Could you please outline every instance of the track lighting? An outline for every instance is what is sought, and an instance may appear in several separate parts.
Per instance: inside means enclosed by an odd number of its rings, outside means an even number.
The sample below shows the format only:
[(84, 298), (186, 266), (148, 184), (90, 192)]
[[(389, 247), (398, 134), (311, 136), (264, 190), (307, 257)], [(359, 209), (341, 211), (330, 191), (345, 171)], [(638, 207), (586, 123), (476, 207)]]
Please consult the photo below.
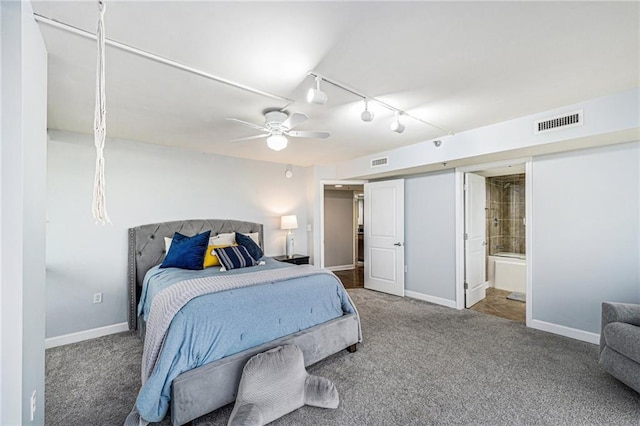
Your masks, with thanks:
[(273, 134), (267, 138), (267, 146), (271, 149), (275, 151), (279, 151), (287, 147), (288, 141), (286, 137), (284, 135), (276, 133), (277, 134)]
[(316, 76), (315, 81), (316, 85), (315, 89), (311, 87), (307, 93), (307, 103), (313, 103), (323, 105), (327, 102), (327, 94), (320, 89), (320, 84), (321, 78)]
[(374, 113), (373, 112), (368, 110), (368, 101), (365, 97), (364, 101), (365, 105), (365, 110), (361, 113), (361, 117), (362, 121), (366, 122), (370, 122), (372, 121), (374, 117)]
[[(320, 90), (320, 80), (335, 87), (358, 97), (364, 101), (365, 105), (364, 111), (361, 112), (361, 119), (365, 122), (371, 122), (374, 118), (374, 113), (368, 109), (369, 102), (373, 102), (378, 106), (385, 108), (395, 114), (395, 119), (391, 124), (391, 130), (399, 134), (404, 132), (406, 126), (398, 120), (400, 115), (405, 116), (411, 119), (437, 129), (449, 135), (453, 135), (453, 131), (444, 128), (420, 118), (394, 106), (387, 103), (380, 99), (368, 95), (343, 83), (328, 77), (322, 76), (314, 71), (309, 71), (308, 75), (315, 78), (315, 88), (311, 88), (307, 93), (307, 99), (308, 103), (324, 104), (328, 101), (326, 93)], [(439, 146), (440, 141), (434, 141), (435, 146)]]
[(393, 131), (399, 134), (403, 132), (405, 130), (405, 126), (404, 124), (400, 122), (398, 113), (396, 113), (395, 117), (395, 121), (392, 122), (390, 128)]

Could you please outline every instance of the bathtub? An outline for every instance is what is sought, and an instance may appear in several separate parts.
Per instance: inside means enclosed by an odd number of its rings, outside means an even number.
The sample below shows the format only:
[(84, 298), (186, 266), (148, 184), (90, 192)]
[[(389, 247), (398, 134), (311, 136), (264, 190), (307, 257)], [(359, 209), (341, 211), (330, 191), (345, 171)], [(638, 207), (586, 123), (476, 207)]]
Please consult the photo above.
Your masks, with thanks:
[(501, 252), (488, 256), (488, 276), (489, 286), (497, 289), (515, 292), (526, 293), (526, 255), (518, 253)]

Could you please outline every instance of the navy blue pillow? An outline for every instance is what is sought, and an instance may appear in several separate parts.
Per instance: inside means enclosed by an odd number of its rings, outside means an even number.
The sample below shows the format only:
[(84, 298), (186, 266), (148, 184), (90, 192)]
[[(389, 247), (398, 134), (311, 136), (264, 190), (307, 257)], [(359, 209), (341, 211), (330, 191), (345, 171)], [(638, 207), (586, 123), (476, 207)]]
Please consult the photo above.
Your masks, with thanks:
[(215, 252), (223, 267), (227, 270), (253, 266), (257, 265), (258, 263), (248, 252), (244, 246), (240, 245), (236, 246), (232, 246), (221, 248), (214, 248)]
[(204, 258), (208, 245), (211, 230), (191, 237), (188, 237), (176, 232), (173, 237), (171, 245), (167, 254), (160, 268), (165, 268), (172, 267), (193, 270), (199, 270), (203, 269)]
[(252, 238), (243, 234), (236, 232), (235, 236), (236, 242), (240, 245), (245, 247), (253, 259), (258, 260), (264, 256), (262, 249), (255, 242)]

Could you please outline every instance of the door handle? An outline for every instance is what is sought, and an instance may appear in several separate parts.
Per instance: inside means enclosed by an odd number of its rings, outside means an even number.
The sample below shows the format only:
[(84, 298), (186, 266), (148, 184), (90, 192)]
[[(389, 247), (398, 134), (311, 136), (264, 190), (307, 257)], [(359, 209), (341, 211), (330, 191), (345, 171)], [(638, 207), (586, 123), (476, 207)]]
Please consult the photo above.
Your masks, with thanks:
[(394, 243), (394, 246), (402, 246), (402, 243), (400, 242), (396, 242), (398, 243)]

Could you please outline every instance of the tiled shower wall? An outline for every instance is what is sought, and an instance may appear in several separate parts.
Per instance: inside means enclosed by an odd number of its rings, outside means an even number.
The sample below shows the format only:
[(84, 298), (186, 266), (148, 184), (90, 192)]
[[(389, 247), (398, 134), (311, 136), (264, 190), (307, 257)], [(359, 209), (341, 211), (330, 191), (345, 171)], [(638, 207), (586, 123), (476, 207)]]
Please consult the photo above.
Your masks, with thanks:
[(525, 174), (511, 175), (486, 178), (486, 193), (487, 201), (486, 220), (488, 245), (489, 249), (487, 254), (491, 255), (498, 252), (525, 253)]

